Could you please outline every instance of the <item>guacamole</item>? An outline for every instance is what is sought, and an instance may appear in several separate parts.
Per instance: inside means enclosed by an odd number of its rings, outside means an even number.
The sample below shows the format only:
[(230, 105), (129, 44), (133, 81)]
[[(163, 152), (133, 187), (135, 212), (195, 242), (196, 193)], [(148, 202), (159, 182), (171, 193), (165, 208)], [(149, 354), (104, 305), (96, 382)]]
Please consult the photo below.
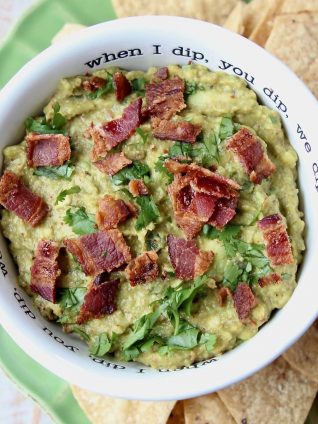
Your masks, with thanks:
[[(181, 67), (172, 65), (162, 71), (152, 67), (147, 71), (125, 71), (113, 68), (97, 71), (91, 76), (78, 76), (61, 80), (54, 95), (44, 108), (42, 116), (26, 120), (27, 137), (19, 144), (4, 149), (4, 170), (16, 174), (28, 189), (42, 198), (47, 206), (43, 218), (33, 226), (10, 209), (3, 200), (1, 227), (19, 270), (19, 284), (33, 297), (35, 305), (46, 318), (61, 324), (66, 332), (74, 332), (88, 344), (91, 354), (96, 356), (113, 355), (117, 360), (141, 362), (155, 368), (177, 368), (222, 354), (255, 335), (261, 325), (268, 321), (273, 311), (284, 306), (295, 289), (297, 268), (302, 258), (304, 222), (299, 207), (297, 180), (297, 155), (285, 136), (279, 116), (276, 112), (258, 103), (256, 94), (240, 78), (221, 72), (213, 72), (202, 66), (192, 64)], [(55, 263), (56, 297), (51, 302), (31, 288), (37, 248), (42, 240), (53, 241), (59, 250)], [(88, 239), (98, 243), (98, 231), (104, 232), (116, 248), (119, 238), (126, 249), (113, 269), (90, 263), (86, 268), (77, 251), (87, 254)], [(30, 165), (28, 139), (36, 140), (38, 134), (63, 135), (58, 140), (59, 152), (66, 154), (60, 165)], [(112, 283), (110, 304), (97, 311), (87, 311), (84, 306), (99, 290), (105, 282)], [(189, 221), (188, 209), (194, 194), (208, 207), (220, 212), (219, 217), (204, 216), (203, 206), (194, 210)], [(138, 98), (142, 100), (142, 118), (131, 130), (132, 114)], [(178, 87), (162, 94), (160, 87), (170, 82), (178, 82)], [(121, 215), (110, 225), (109, 216), (120, 207)], [(114, 160), (111, 169), (102, 162), (110, 154)], [(102, 254), (105, 264), (111, 253), (107, 248)], [(119, 126), (124, 141), (115, 139)], [(243, 140), (249, 140), (250, 146), (242, 151)], [(193, 269), (185, 269), (193, 259)], [(258, 157), (256, 167), (252, 162)]]

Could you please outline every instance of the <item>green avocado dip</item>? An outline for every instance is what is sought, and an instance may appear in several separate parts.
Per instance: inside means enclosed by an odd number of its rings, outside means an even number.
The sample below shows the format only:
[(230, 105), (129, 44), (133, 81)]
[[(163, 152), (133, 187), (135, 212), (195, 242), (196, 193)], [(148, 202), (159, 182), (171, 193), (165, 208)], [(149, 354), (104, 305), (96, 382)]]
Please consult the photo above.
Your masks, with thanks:
[[(44, 108), (42, 116), (26, 120), (26, 138), (19, 144), (4, 149), (4, 171), (15, 173), (30, 191), (41, 197), (47, 205), (46, 216), (34, 227), (7, 207), (2, 194), (1, 226), (19, 270), (19, 283), (28, 293), (43, 316), (60, 324), (67, 333), (75, 333), (87, 343), (92, 356), (112, 355), (116, 360), (141, 362), (155, 368), (177, 368), (220, 355), (252, 337), (269, 318), (274, 310), (282, 308), (290, 298), (296, 285), (296, 272), (304, 250), (302, 214), (298, 208), (297, 156), (284, 134), (279, 115), (274, 111), (258, 103), (256, 95), (242, 79), (222, 72), (213, 72), (202, 66), (192, 64), (181, 67), (172, 65), (162, 71), (152, 67), (147, 71), (100, 70), (89, 76), (78, 76), (61, 80), (55, 94)], [(85, 237), (96, 235), (115, 209), (108, 205), (121, 198), (128, 216), (109, 227), (112, 240), (120, 234), (127, 246), (125, 258), (113, 269), (98, 268), (89, 263), (93, 271), (87, 271), (75, 250), (75, 241), (81, 240), (80, 248), (85, 250)], [(59, 252), (58, 264), (54, 265), (56, 284), (54, 301), (46, 300), (31, 284), (37, 247), (42, 240), (53, 241)], [(36, 139), (37, 134), (64, 135), (60, 139), (70, 147), (70, 157), (61, 164), (52, 166), (30, 166), (26, 144), (29, 137)], [(104, 125), (128, 114), (125, 110), (138, 98), (142, 98), (142, 106), (145, 116), (132, 131), (126, 129), (126, 139), (108, 147), (104, 133), (117, 132), (119, 125)], [(83, 314), (83, 304), (104, 284), (113, 284), (111, 304)], [(197, 205), (188, 231), (188, 210), (193, 204), (193, 196), (208, 202), (210, 209), (219, 208), (221, 218), (203, 217), (203, 210)], [(146, 96), (148, 84), (166, 85), (167, 81), (177, 81), (185, 87), (179, 90), (179, 102), (174, 110), (175, 92), (163, 93), (158, 89)], [(122, 169), (105, 172), (97, 163), (113, 153), (126, 161)], [(115, 73), (125, 80), (127, 93), (122, 96), (115, 80)], [(148, 262), (140, 266), (149, 277), (139, 277), (136, 258), (140, 256)], [(214, 192), (213, 178), (219, 178), (221, 194)], [(101, 253), (102, 261), (113, 254), (107, 249)], [(101, 199), (109, 210), (100, 216)], [(247, 139), (251, 144), (244, 152), (241, 148)], [(257, 156), (259, 162), (256, 167), (252, 163)]]

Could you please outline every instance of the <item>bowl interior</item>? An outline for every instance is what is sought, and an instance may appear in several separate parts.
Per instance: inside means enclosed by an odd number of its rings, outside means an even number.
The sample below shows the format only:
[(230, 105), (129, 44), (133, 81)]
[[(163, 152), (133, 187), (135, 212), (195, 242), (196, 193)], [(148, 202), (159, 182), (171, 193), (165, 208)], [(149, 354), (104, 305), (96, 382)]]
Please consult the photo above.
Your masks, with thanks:
[(220, 70), (244, 78), (257, 94), (261, 103), (279, 112), (288, 137), (299, 155), (299, 183), (307, 227), (306, 238), (306, 251), (296, 290), (287, 305), (280, 311), (250, 340), (219, 358), (215, 358), (175, 371), (150, 369), (137, 363), (118, 363), (109, 358), (102, 359), (89, 356), (86, 346), (76, 337), (63, 333), (58, 326), (43, 319), (23, 290), (16, 285), (16, 271), (4, 240), (0, 239), (0, 315), (1, 323), (14, 339), (26, 352), (43, 365), (64, 379), (92, 390), (119, 397), (148, 400), (153, 399), (162, 400), (188, 398), (217, 390), (248, 376), (273, 360), (305, 331), (317, 316), (318, 307), (316, 303), (318, 288), (314, 278), (315, 260), (318, 256), (318, 247), (314, 237), (318, 232), (318, 216), (313, 212), (318, 210), (318, 148), (314, 141), (318, 136), (314, 118), (318, 115), (317, 102), (304, 85), (281, 63), (259, 47), (245, 39), (222, 28), (206, 23), (189, 19), (170, 17), (138, 17), (114, 21), (92, 27), (73, 37), (63, 45), (54, 46), (43, 52), (23, 68), (7, 85), (0, 94), (0, 109), (1, 147), (17, 143), (23, 132), (23, 123), (26, 117), (37, 113), (53, 93), (59, 80), (63, 77), (86, 73), (110, 66), (117, 66), (127, 69), (146, 69), (151, 66), (162, 66), (170, 64), (187, 64), (190, 60), (216, 71)]

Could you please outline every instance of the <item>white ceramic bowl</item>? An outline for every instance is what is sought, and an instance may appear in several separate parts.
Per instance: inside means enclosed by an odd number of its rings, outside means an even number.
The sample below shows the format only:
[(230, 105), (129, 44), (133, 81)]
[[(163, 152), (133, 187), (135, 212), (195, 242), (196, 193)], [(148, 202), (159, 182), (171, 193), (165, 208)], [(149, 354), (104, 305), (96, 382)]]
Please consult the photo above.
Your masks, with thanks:
[[(318, 136), (317, 129), (318, 109), (316, 100), (299, 79), (285, 66), (262, 49), (245, 39), (224, 29), (201, 21), (172, 17), (138, 17), (108, 22), (87, 29), (63, 43), (49, 48), (23, 67), (0, 93), (0, 147), (18, 142), (23, 133), (23, 123), (26, 117), (37, 113), (53, 93), (59, 80), (64, 77), (80, 74), (110, 65), (114, 65), (128, 69), (146, 69), (150, 66), (161, 66), (169, 64), (185, 64), (190, 60), (205, 65), (213, 70), (220, 70), (246, 78), (262, 103), (280, 112), (288, 136), (299, 156), (299, 183), (307, 227), (306, 236), (306, 251), (296, 290), (287, 305), (273, 316), (269, 322), (250, 340), (219, 358), (203, 362), (181, 370), (171, 371), (164, 370), (156, 371), (136, 363), (119, 364), (109, 359), (93, 359), (89, 357), (86, 346), (75, 337), (63, 333), (60, 327), (43, 319), (23, 290), (16, 285), (16, 271), (5, 242), (0, 240), (1, 257), (0, 261), (0, 321), (6, 330), (27, 354), (64, 379), (91, 390), (118, 397), (146, 400), (163, 400), (187, 398), (218, 390), (249, 376), (272, 361), (294, 342), (310, 325), (317, 316), (318, 306), (318, 285), (317, 278), (318, 244), (316, 238), (318, 234)], [(95, 59), (97, 66), (91, 68), (86, 64)], [(183, 56), (176, 54), (182, 51), (179, 47), (183, 47)]]

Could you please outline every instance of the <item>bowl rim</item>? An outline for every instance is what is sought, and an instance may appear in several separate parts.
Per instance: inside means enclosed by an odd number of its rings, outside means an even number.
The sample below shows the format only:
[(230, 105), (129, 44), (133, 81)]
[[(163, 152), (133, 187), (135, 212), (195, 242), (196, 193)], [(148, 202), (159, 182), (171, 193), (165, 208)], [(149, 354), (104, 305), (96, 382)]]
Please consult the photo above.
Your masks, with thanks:
[[(281, 318), (281, 333), (279, 339), (268, 348), (268, 355), (260, 360), (256, 355), (253, 359), (249, 354), (249, 364), (243, 362), (241, 366), (233, 366), (232, 356), (239, 356), (242, 349), (242, 345), (222, 356), (228, 358), (224, 361), (229, 367), (229, 372), (223, 376), (222, 382), (212, 384), (209, 378), (208, 368), (196, 368), (195, 373), (188, 373), (184, 370), (175, 372), (145, 374), (144, 378), (130, 374), (126, 376), (118, 374), (103, 376), (99, 377), (76, 363), (72, 363), (62, 355), (50, 354), (48, 346), (30, 338), (27, 333), (19, 325), (19, 317), (12, 318), (6, 312), (5, 302), (0, 298), (0, 323), (21, 348), (43, 366), (62, 378), (80, 386), (112, 396), (129, 399), (152, 400), (163, 400), (184, 399), (209, 393), (236, 383), (249, 376), (267, 365), (275, 359), (301, 336), (318, 316), (318, 308), (311, 299), (307, 308), (308, 313), (301, 316), (292, 329), (288, 327), (287, 311), (293, 307), (291, 300), (283, 307), (284, 314), (277, 313)], [(309, 90), (288, 67), (262, 48), (241, 36), (226, 29), (207, 22), (186, 18), (167, 16), (139, 16), (110, 21), (83, 29), (79, 34), (65, 41), (62, 51), (71, 53), (73, 47), (80, 47), (81, 43), (87, 38), (92, 41), (98, 34), (107, 34), (124, 26), (129, 29), (140, 28), (159, 27), (168, 23), (181, 29), (185, 27), (199, 33), (217, 34), (227, 39), (241, 43), (249, 52), (262, 55), (277, 69), (281, 70), (289, 80), (303, 93), (302, 97), (306, 99), (308, 106), (318, 113), (318, 105), (316, 99)], [(60, 55), (61, 45), (50, 46), (25, 65), (21, 69), (6, 85), (0, 93), (0, 111), (9, 95), (16, 92), (18, 87), (34, 68), (44, 66), (46, 59), (52, 60)], [(251, 353), (260, 354), (263, 349), (262, 339), (269, 341), (264, 332), (258, 332), (252, 339), (255, 343), (245, 342), (252, 346)], [(265, 325), (267, 334), (274, 325), (272, 319)], [(107, 387), (104, 386), (107, 378)], [(154, 382), (158, 383), (155, 388)]]

